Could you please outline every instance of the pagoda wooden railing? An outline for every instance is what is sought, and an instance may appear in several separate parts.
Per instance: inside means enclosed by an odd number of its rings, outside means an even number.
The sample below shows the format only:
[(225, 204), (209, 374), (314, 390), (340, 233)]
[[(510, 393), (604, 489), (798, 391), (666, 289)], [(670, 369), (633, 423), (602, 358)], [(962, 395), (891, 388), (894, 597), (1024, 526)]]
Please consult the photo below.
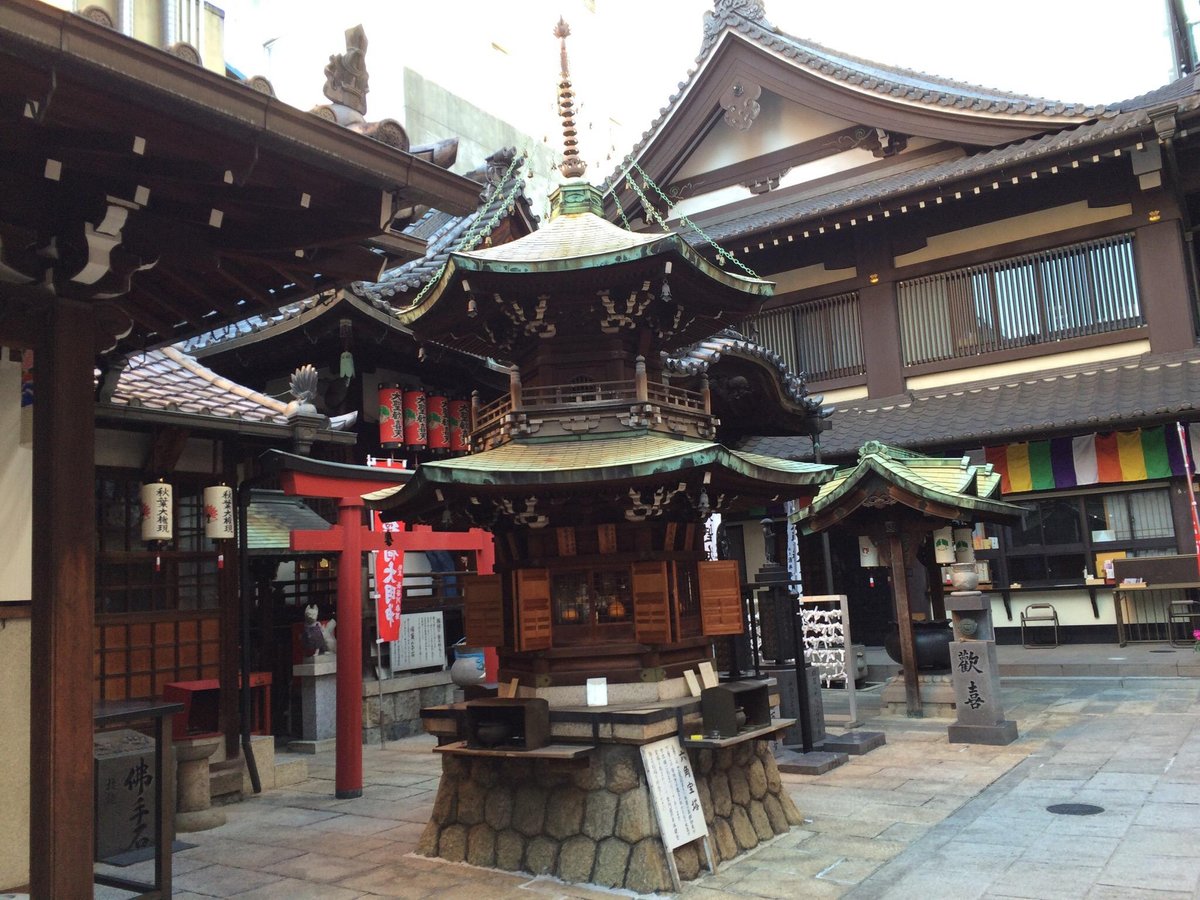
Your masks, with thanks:
[(665, 409), (696, 416), (707, 416), (712, 411), (704, 393), (653, 382), (646, 382), (640, 395), (637, 381), (638, 380), (598, 382), (592, 381), (553, 385), (527, 386), (520, 388), (518, 405), (514, 405), (511, 392), (475, 411), (472, 438), (475, 446), (502, 425), (515, 412), (535, 413), (542, 417), (551, 417), (557, 411), (574, 416), (592, 409), (618, 407), (639, 403), (647, 403)]

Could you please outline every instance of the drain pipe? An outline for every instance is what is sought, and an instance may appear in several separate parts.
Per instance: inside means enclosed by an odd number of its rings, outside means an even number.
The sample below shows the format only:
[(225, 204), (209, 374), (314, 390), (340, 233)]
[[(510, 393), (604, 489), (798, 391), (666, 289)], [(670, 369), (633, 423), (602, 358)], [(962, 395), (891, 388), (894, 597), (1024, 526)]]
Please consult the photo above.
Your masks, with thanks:
[(254, 486), (266, 480), (260, 475), (241, 481), (238, 487), (239, 527), (239, 586), (241, 643), (240, 652), (240, 725), (242, 750), (254, 794), (263, 792), (251, 743), (251, 721), (252, 717), (250, 641), (251, 635), (250, 603), (253, 590), (248, 549), (248, 508), (250, 504), (251, 491)]

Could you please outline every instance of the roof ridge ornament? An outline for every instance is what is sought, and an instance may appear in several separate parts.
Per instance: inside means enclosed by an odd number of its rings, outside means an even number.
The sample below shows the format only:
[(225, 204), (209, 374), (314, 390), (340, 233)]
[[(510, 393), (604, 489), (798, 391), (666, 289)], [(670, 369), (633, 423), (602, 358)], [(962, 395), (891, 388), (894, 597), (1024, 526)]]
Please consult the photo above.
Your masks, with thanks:
[(765, 4), (760, 0), (715, 0), (713, 11), (704, 13), (703, 30), (703, 40), (699, 55), (702, 58), (711, 48), (719, 35), (726, 26), (736, 26), (739, 20), (745, 20), (770, 31), (775, 31), (774, 25), (766, 19)]
[(574, 118), (574, 93), (570, 77), (567, 50), (565, 40), (570, 34), (570, 27), (561, 16), (552, 34), (560, 40), (560, 58), (561, 70), (558, 93), (559, 114), (563, 121), (564, 148), (563, 159), (559, 166), (561, 172), (565, 178), (581, 178), (586, 170), (586, 162), (578, 156), (576, 124)]
[(367, 43), (364, 27), (360, 24), (345, 31), (346, 51), (341, 54), (332, 54), (325, 69), (326, 81), (323, 90), (325, 97), (334, 103), (340, 103), (365, 116), (367, 108), (366, 95), (369, 91), (368, 84), (369, 78), (365, 62)]

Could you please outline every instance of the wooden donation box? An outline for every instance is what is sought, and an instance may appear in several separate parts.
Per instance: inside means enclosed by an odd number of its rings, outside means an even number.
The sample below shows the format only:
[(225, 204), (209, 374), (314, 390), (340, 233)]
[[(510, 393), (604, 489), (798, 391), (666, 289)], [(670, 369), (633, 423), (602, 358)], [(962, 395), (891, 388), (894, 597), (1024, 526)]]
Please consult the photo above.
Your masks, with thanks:
[(746, 680), (723, 683), (703, 690), (701, 697), (701, 709), (703, 729), (706, 736), (712, 738), (725, 738), (737, 736), (739, 732), (768, 726), (772, 723), (767, 682)]
[(549, 702), (542, 698), (493, 698), (469, 701), (466, 705), (465, 724), (467, 747), (474, 749), (518, 750), (523, 751), (539, 749), (547, 743), (549, 734)]

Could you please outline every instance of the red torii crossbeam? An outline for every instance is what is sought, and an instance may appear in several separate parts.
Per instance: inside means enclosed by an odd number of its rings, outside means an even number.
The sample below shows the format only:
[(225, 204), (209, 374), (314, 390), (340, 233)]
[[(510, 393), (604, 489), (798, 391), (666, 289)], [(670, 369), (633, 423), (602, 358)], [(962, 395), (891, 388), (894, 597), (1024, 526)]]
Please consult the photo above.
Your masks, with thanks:
[[(340, 800), (362, 796), (362, 727), (363, 723), (362, 632), (362, 552), (387, 548), (384, 532), (371, 531), (364, 519), (364, 494), (405, 483), (412, 471), (323, 462), (273, 450), (272, 456), (280, 466), (280, 485), (286, 495), (337, 500), (339, 509), (338, 524), (326, 531), (294, 531), (291, 535), (291, 550), (341, 554), (338, 567), (336, 615), (339, 626), (337, 637), (335, 794)], [(434, 532), (429, 526), (414, 526), (412, 531), (392, 532), (392, 549), (403, 551), (445, 550), (477, 553), (477, 571), (490, 574), (495, 560), (491, 535), (479, 529), (464, 532)]]

